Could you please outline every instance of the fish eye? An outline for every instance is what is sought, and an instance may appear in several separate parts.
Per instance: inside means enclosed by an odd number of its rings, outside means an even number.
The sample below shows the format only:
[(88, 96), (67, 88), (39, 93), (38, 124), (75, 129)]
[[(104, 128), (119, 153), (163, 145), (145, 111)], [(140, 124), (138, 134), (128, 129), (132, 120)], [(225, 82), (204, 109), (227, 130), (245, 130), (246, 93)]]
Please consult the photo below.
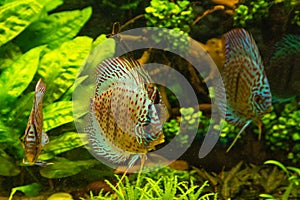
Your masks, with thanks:
[(254, 97), (254, 101), (258, 104), (262, 104), (263, 103), (263, 99), (261, 95), (255, 95)]

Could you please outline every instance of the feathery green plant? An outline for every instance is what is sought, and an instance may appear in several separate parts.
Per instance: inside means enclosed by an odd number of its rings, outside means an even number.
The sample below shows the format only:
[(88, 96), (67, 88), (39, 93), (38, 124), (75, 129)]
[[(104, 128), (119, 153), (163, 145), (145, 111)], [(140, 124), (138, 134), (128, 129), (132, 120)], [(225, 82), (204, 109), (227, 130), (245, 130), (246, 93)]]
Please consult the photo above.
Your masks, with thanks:
[(146, 199), (153, 200), (151, 199), (166, 200), (172, 199), (189, 200), (197, 200), (195, 199), (203, 200), (210, 199), (210, 197), (217, 198), (217, 193), (209, 193), (203, 194), (203, 189), (209, 184), (205, 181), (202, 186), (195, 185), (193, 180), (187, 181), (179, 181), (177, 176), (169, 176), (171, 175), (162, 176), (156, 180), (148, 177), (143, 174), (138, 174), (137, 178), (135, 182), (130, 182), (127, 176), (124, 180), (126, 183), (120, 183), (117, 187), (113, 185), (108, 181), (106, 181), (108, 185), (112, 188), (116, 196), (115, 198), (114, 194), (106, 194), (104, 196), (102, 192), (100, 192), (99, 196), (91, 198), (95, 200), (106, 199), (131, 200)]

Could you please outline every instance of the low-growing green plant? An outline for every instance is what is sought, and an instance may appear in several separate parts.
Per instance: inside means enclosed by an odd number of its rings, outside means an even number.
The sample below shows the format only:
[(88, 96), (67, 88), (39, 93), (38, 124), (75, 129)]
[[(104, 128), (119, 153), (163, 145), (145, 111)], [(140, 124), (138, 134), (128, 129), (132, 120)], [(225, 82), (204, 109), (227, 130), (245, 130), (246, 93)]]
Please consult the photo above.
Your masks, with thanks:
[[(100, 199), (118, 199), (127, 200), (150, 199), (148, 200), (156, 199), (167, 200), (167, 199), (198, 200), (212, 199), (217, 199), (217, 194), (212, 192), (204, 194), (203, 189), (208, 186), (208, 182), (206, 180), (201, 186), (195, 185), (193, 180), (191, 179), (187, 181), (180, 181), (176, 174), (170, 174), (163, 176), (152, 178), (154, 176), (148, 175), (154, 172), (152, 172), (145, 174), (138, 174), (136, 181), (129, 181), (128, 177), (125, 177), (124, 182), (119, 184), (118, 187), (115, 186), (108, 181), (106, 181), (108, 185), (112, 188), (115, 194), (110, 194), (106, 193), (105, 196), (101, 191), (99, 196), (94, 196), (91, 198), (95, 200)], [(117, 177), (118, 181), (121, 178)]]
[(18, 191), (22, 192), (27, 195), (25, 196), (33, 197), (38, 196), (39, 193), (41, 189), (41, 185), (38, 183), (32, 183), (32, 184), (21, 186), (13, 188), (12, 189), (9, 199), (10, 200), (14, 199), (13, 198), (13, 195)]
[[(274, 165), (278, 167), (286, 173), (287, 179), (289, 183), (289, 184), (285, 189), (285, 190), (282, 195), (281, 199), (284, 200), (293, 199), (299, 197), (299, 192), (298, 194), (300, 183), (300, 168), (298, 168), (290, 166), (286, 166), (280, 162), (278, 161), (273, 160), (269, 160), (263, 163), (266, 165), (270, 165), (268, 164)], [(276, 199), (276, 198), (269, 194), (262, 194), (259, 196), (268, 199)]]

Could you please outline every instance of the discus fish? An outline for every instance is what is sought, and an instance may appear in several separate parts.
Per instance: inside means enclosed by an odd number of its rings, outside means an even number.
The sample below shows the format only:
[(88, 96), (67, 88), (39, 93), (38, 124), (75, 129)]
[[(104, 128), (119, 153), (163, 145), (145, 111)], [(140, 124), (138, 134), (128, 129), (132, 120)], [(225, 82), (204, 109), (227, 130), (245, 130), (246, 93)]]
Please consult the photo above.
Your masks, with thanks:
[(30, 114), (25, 132), (23, 138), (23, 146), (25, 150), (25, 157), (23, 160), (23, 164), (36, 165), (44, 165), (45, 163), (37, 160), (42, 150), (44, 145), (48, 143), (49, 141), (47, 134), (42, 130), (43, 120), (42, 100), (45, 94), (46, 88), (46, 84), (42, 82), (42, 81), (40, 78), (36, 85), (34, 97), (33, 106)]
[(107, 58), (99, 64), (96, 70), (96, 82), (95, 95), (90, 102), (90, 111), (88, 115), (88, 123), (85, 129), (90, 147), (95, 157), (103, 159), (115, 164), (120, 164), (127, 162), (128, 170), (141, 157), (141, 162), (145, 160), (147, 152), (154, 149), (156, 145), (160, 144), (164, 142), (164, 135), (162, 131), (162, 127), (167, 117), (167, 111), (165, 107), (157, 105), (163, 104), (162, 99), (158, 90), (151, 82), (150, 77), (137, 61), (132, 58), (126, 57)]
[(228, 149), (227, 152), (229, 151), (236, 141), (238, 137), (251, 122), (253, 122), (257, 124), (259, 128), (259, 140), (261, 136), (261, 128), (262, 124), (260, 120), (264, 115), (266, 113), (270, 111), (272, 104), (272, 97), (267, 77), (266, 77), (262, 60), (255, 42), (252, 36), (248, 32), (243, 29), (234, 29), (223, 35), (223, 39), (225, 50), (225, 61), (223, 74), (222, 76), (226, 92), (227, 104), (227, 111), (225, 119), (231, 124), (242, 127), (235, 139)]

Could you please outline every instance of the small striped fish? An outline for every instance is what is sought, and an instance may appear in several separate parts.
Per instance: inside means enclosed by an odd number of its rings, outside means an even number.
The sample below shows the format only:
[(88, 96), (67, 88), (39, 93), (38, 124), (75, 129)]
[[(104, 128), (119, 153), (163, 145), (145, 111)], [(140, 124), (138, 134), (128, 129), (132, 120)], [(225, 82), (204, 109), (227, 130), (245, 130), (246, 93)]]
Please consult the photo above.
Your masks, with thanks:
[(145, 72), (137, 61), (131, 58), (125, 57), (118, 57), (114, 58), (109, 58), (101, 62), (98, 66), (96, 72), (96, 83), (95, 96), (91, 99), (90, 106), (89, 120), (88, 125), (84, 128), (87, 134), (90, 147), (94, 155), (99, 158), (103, 158), (111, 163), (118, 164), (128, 162), (128, 169), (140, 158), (144, 159), (147, 152), (154, 149), (156, 145), (160, 144), (164, 142), (164, 136), (162, 132), (162, 126), (167, 117), (166, 109), (157, 105), (162, 103), (161, 97), (158, 90), (151, 82), (149, 75)]
[(42, 81), (40, 78), (36, 85), (34, 97), (33, 107), (29, 117), (27, 125), (23, 139), (23, 144), (25, 151), (25, 157), (23, 161), (23, 164), (36, 165), (43, 165), (43, 162), (37, 160), (41, 152), (44, 145), (48, 143), (48, 137), (46, 133), (42, 130), (43, 120), (42, 100), (45, 94), (46, 88), (46, 84), (42, 82)]
[(228, 107), (226, 115), (226, 120), (234, 125), (243, 127), (227, 151), (229, 151), (242, 131), (252, 122), (256, 123), (259, 128), (259, 140), (261, 136), (261, 124), (260, 120), (264, 114), (270, 111), (272, 104), (271, 102), (272, 98), (269, 85), (258, 49), (252, 36), (248, 32), (243, 29), (234, 29), (223, 35), (223, 40), (225, 48), (225, 61), (223, 75), (222, 75), (226, 91), (227, 101)]

